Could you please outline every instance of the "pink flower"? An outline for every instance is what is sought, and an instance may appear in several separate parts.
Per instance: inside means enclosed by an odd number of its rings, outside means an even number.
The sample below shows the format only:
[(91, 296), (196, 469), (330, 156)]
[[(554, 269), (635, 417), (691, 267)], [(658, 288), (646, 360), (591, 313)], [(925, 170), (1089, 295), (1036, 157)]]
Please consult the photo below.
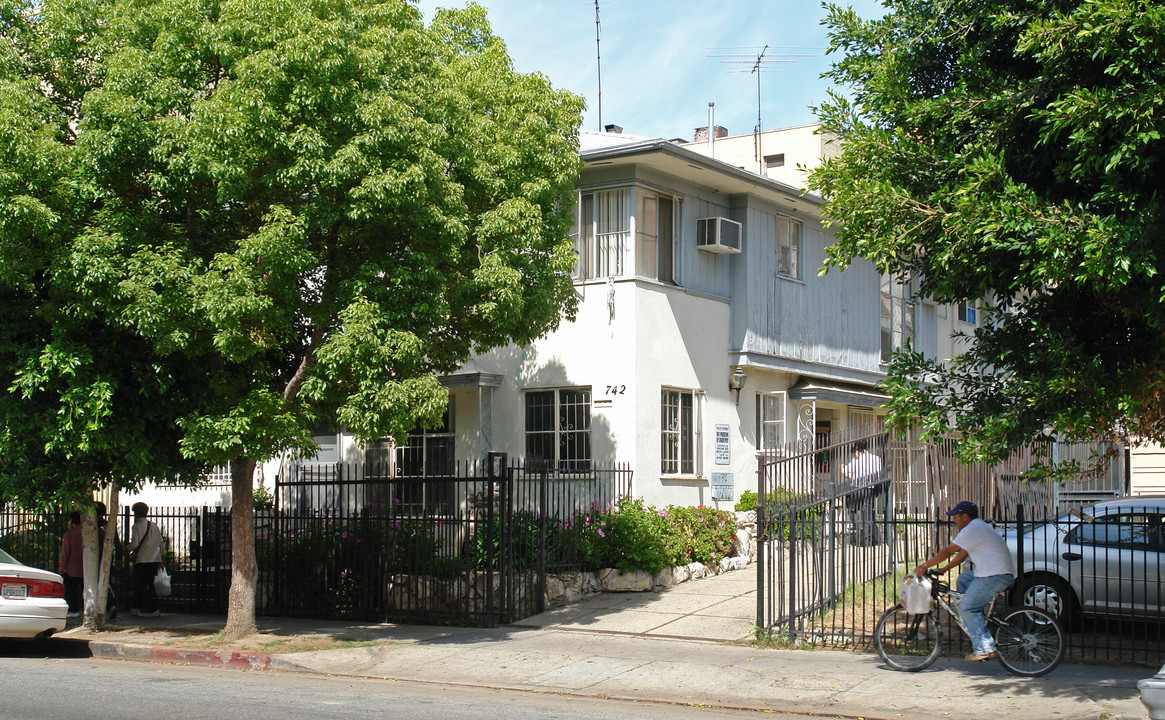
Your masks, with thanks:
[(597, 529), (598, 535), (601, 537), (605, 537), (605, 533), (601, 530), (603, 529)]

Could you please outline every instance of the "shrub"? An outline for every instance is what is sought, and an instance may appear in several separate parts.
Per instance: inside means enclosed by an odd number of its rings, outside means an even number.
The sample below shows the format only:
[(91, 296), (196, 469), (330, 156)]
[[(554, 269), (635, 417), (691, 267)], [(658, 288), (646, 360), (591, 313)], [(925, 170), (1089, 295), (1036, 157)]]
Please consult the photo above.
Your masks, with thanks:
[[(539, 556), (540, 523), (538, 517), (531, 511), (519, 511), (514, 513), (510, 521), (510, 531), (512, 535), (512, 541), (509, 546), (512, 553), (512, 559), (516, 569), (521, 570), (537, 567)], [(477, 525), (470, 540), (469, 551), (469, 564), (476, 569), (497, 569), (500, 560), (501, 546), (501, 520), (496, 516), (489, 522), (482, 522)], [(556, 519), (549, 519), (546, 524), (547, 528), (546, 551), (548, 557), (555, 557), (559, 536), (554, 530), (558, 524)], [(489, 560), (492, 551), (492, 564)]]
[(611, 567), (624, 571), (641, 570), (654, 574), (668, 567), (696, 562), (712, 563), (730, 554), (736, 530), (735, 519), (731, 513), (703, 507), (672, 507), (662, 510), (646, 505), (642, 499), (623, 497), (607, 508), (593, 508), (590, 512), (578, 513), (563, 524), (564, 540), (573, 551), (579, 565), (588, 569)]
[[(792, 536), (805, 539), (815, 539), (820, 536), (823, 506), (810, 495), (781, 488), (777, 488), (767, 495), (765, 506), (766, 510), (766, 523), (771, 537), (780, 540), (787, 540)], [(738, 511), (752, 511), (757, 509), (759, 497), (757, 493), (747, 490), (742, 492), (740, 499), (734, 508)]]
[(678, 547), (674, 564), (678, 565), (693, 562), (713, 563), (730, 554), (732, 549), (736, 531), (735, 517), (729, 512), (700, 506), (696, 507), (668, 507), (667, 516)]

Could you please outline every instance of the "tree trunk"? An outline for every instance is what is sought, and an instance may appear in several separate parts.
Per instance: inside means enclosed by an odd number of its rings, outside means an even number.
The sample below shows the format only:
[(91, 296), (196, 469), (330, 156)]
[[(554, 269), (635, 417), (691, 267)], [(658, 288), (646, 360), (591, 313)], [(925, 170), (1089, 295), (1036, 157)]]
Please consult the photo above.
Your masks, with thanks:
[(107, 508), (103, 541), (99, 549), (100, 555), (100, 561), (97, 591), (97, 606), (100, 610), (101, 626), (107, 618), (105, 610), (109, 607), (108, 596), (112, 575), (116, 568), (114, 562), (118, 532), (118, 520), (120, 513), (119, 495), (120, 489), (117, 484), (112, 484), (109, 488), (105, 503)]
[(249, 459), (237, 459), (230, 463), (232, 482), (231, 533), (231, 583), (229, 592), (227, 621), (224, 630), (224, 637), (229, 640), (239, 639), (256, 633), (255, 608), (257, 569), (255, 554), (253, 496), (253, 479), (256, 462)]
[(104, 605), (97, 605), (100, 563), (97, 519), (92, 507), (84, 509), (81, 516), (82, 538), (83, 577), (83, 626), (89, 629), (95, 629), (103, 625), (105, 621)]
[(108, 594), (112, 573), (119, 512), (119, 487), (115, 483), (98, 495), (107, 508), (105, 533), (102, 541), (98, 516), (94, 514), (84, 514), (82, 523), (84, 558), (84, 603), (83, 624), (86, 629), (93, 630), (103, 627), (107, 621)]

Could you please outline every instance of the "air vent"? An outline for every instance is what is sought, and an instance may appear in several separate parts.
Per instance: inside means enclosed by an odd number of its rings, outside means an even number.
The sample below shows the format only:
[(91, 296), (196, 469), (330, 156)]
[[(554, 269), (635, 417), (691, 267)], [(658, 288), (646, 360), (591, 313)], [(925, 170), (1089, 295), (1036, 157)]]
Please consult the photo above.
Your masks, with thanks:
[(742, 248), (742, 225), (738, 222), (722, 217), (697, 218), (697, 225), (696, 240), (698, 249), (713, 253), (740, 253)]

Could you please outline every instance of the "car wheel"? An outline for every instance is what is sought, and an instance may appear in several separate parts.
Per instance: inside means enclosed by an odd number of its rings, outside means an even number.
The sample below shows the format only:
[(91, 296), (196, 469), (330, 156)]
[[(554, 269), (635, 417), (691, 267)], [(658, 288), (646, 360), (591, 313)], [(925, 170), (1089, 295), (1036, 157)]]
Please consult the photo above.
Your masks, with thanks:
[(1074, 594), (1070, 586), (1060, 578), (1046, 575), (1028, 575), (1020, 584), (1018, 600), (1019, 604), (1038, 608), (1045, 611), (1065, 626), (1069, 626), (1076, 613), (1076, 602)]

